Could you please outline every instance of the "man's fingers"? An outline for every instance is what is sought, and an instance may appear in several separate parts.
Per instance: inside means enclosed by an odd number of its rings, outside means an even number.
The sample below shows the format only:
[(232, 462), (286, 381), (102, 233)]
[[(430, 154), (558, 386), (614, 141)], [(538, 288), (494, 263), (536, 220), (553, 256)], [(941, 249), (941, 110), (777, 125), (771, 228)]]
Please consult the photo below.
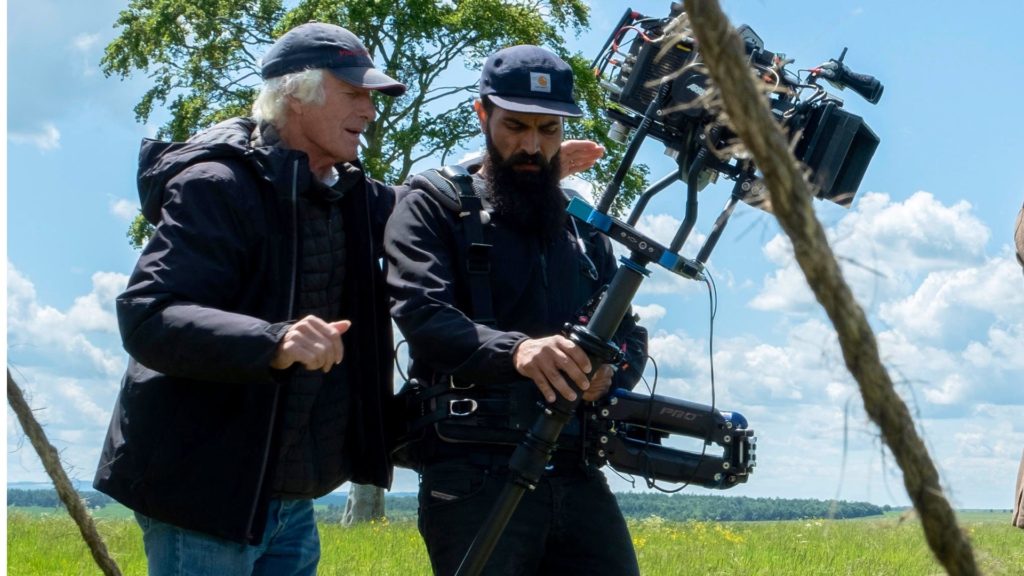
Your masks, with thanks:
[(292, 364), (297, 363), (307, 369), (312, 370), (317, 369), (321, 366), (313, 366), (315, 359), (313, 352), (300, 342), (294, 339), (285, 341), (282, 347), (282, 355), (286, 360), (285, 367), (291, 366)]
[(341, 362), (344, 354), (341, 335), (351, 327), (351, 322), (347, 320), (338, 321), (329, 323), (313, 315), (308, 315), (289, 327), (271, 362), (272, 368), (285, 369), (297, 362), (308, 370), (320, 370), (327, 372), (333, 366)]
[(561, 338), (558, 342), (560, 351), (564, 354), (564, 360), (560, 361), (558, 366), (561, 371), (572, 380), (581, 391), (587, 390), (590, 386), (590, 382), (587, 375), (592, 369), (591, 363), (585, 352), (578, 345), (567, 339)]
[(575, 391), (567, 383), (559, 370), (553, 368), (546, 371), (544, 374), (552, 387), (562, 396), (568, 400), (572, 401), (576, 399), (577, 395)]
[(325, 346), (322, 352), (322, 364), (316, 368), (328, 371), (332, 365), (340, 364), (344, 355), (341, 337), (351, 326), (351, 321), (346, 320), (327, 322), (315, 316), (308, 316), (301, 322), (306, 328), (305, 333), (310, 337), (313, 344), (317, 345), (316, 350), (320, 351), (319, 345)]
[(344, 344), (341, 339), (341, 335), (345, 334), (352, 327), (352, 322), (348, 320), (342, 320), (329, 323), (334, 328), (337, 335), (334, 340), (336, 344), (336, 354), (334, 364), (340, 364), (344, 357)]
[(587, 355), (580, 347), (573, 342), (562, 337), (558, 342), (559, 349), (581, 370), (585, 373), (590, 373), (592, 369), (591, 363)]
[(591, 385), (586, 375), (572, 358), (565, 358), (556, 364), (559, 373), (569, 377), (576, 385), (581, 390), (586, 390)]
[(334, 326), (312, 316), (308, 316), (294, 326), (285, 337), (284, 351), (292, 357), (294, 362), (298, 362), (307, 370), (320, 370), (326, 372), (341, 361), (343, 354), (341, 336)]
[(544, 398), (546, 402), (551, 403), (556, 400), (556, 395), (554, 391), (543, 376), (539, 376), (532, 379)]

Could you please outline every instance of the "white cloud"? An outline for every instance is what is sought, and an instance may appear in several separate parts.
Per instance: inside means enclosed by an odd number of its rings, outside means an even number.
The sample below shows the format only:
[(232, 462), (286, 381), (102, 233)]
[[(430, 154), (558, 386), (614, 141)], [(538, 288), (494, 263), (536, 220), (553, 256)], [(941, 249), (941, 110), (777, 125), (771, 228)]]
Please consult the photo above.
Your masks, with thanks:
[(662, 331), (649, 336), (648, 352), (658, 363), (662, 369), (669, 368), (678, 370), (691, 369), (700, 365), (701, 359), (707, 357), (706, 344), (683, 333), (668, 333)]
[[(33, 282), (9, 262), (7, 272), (7, 317), (8, 359), (12, 374), (22, 389), (38, 421), (43, 425), (50, 440), (60, 451), (63, 464), (72, 478), (88, 481), (93, 473), (127, 358), (120, 347), (113, 307), (114, 298), (126, 285), (127, 277), (121, 274), (102, 272), (93, 273), (90, 292), (77, 297), (64, 310), (41, 302)], [(44, 478), (38, 457), (24, 436), (13, 414), (8, 411), (8, 481), (38, 481)]]
[(110, 213), (122, 220), (130, 222), (139, 214), (139, 208), (137, 203), (123, 198), (119, 198), (110, 202)]
[(659, 320), (664, 317), (667, 311), (663, 306), (656, 304), (651, 304), (647, 305), (633, 305), (633, 312), (638, 315), (640, 319), (639, 323), (650, 331), (654, 328)]
[(120, 350), (111, 350), (95, 342), (98, 333), (107, 335), (107, 339), (117, 333), (117, 323), (113, 308), (114, 297), (127, 285), (127, 275), (99, 271), (92, 276), (92, 289), (90, 293), (76, 298), (70, 307), (64, 311), (38, 302), (35, 289), (30, 280), (21, 274), (12, 264), (8, 264), (8, 339), (12, 357), (22, 352), (44, 357), (56, 366), (86, 358), (94, 371), (113, 377), (123, 371), (124, 359)]
[(60, 147), (60, 132), (52, 122), (46, 122), (37, 132), (19, 132), (13, 131), (9, 132), (8, 137), (11, 142), (17, 144), (23, 144), (37, 147), (42, 151), (48, 151), (56, 149)]
[[(984, 249), (990, 235), (988, 228), (973, 215), (971, 205), (964, 200), (947, 207), (926, 192), (917, 192), (903, 202), (893, 202), (887, 194), (869, 193), (860, 199), (853, 210), (826, 232), (846, 279), (860, 302), (866, 305), (905, 296), (912, 292), (923, 277), (932, 272), (949, 271), (984, 264)], [(791, 245), (787, 237), (780, 234), (769, 240), (764, 249), (765, 257), (779, 268), (766, 278), (764, 288), (750, 303), (755, 309), (803, 312), (814, 309), (814, 300), (802, 273), (793, 258)]]
[[(940, 467), (945, 486), (958, 486), (971, 503), (987, 498), (971, 488), (979, 472), (1000, 477), (992, 482), (1009, 495), (1024, 436), (1017, 414), (1024, 405), (1024, 293), (1021, 289), (1020, 271), (1007, 246), (987, 247), (991, 234), (966, 201), (945, 205), (926, 192), (919, 192), (898, 203), (883, 194), (869, 194), (826, 231), (850, 285), (875, 327), (880, 354)], [(819, 478), (810, 489), (815, 497), (830, 497), (837, 490), (842, 497), (905, 503), (898, 469), (880, 446), (879, 432), (864, 413), (858, 386), (847, 370), (832, 327), (825, 319), (793, 257), (788, 239), (780, 234), (766, 242), (762, 252), (774, 269), (765, 274), (749, 305), (775, 313), (777, 323), (758, 334), (741, 327), (713, 343), (717, 407), (744, 413), (759, 436), (759, 467), (749, 489), (767, 495), (786, 491), (788, 485), (809, 486), (806, 477)], [(711, 381), (706, 341), (682, 331), (661, 331), (652, 338), (651, 351), (661, 366), (665, 394), (707, 403)], [(662, 326), (679, 311), (668, 305)], [(956, 491), (951, 492), (954, 503), (962, 504)], [(845, 459), (845, 475), (838, 470)]]
[(750, 306), (755, 309), (762, 310), (796, 312), (807, 312), (813, 309), (815, 302), (813, 295), (800, 268), (793, 263), (782, 263), (777, 257), (773, 257), (772, 252), (779, 250), (778, 246), (784, 243), (779, 236), (766, 244), (766, 254), (771, 261), (782, 266), (765, 279), (763, 289), (750, 301)]
[[(37, 421), (43, 426), (48, 438), (61, 454), (61, 461), (70, 477), (80, 480), (90, 480), (95, 468), (118, 388), (116, 379), (108, 378), (93, 379), (63, 375), (45, 368), (17, 367), (11, 372), (22, 389)], [(39, 458), (30, 443), (26, 441), (19, 422), (8, 408), (8, 443), (7, 476), (8, 482), (44, 480)]]
[(915, 338), (941, 340), (946, 337), (962, 335), (972, 321), (981, 321), (987, 326), (994, 317), (1000, 316), (1020, 322), (1024, 320), (1024, 290), (1020, 289), (1019, 266), (1008, 258), (995, 258), (984, 262), (977, 266), (930, 272), (917, 289), (906, 297), (881, 304), (879, 315), (884, 321)]
[[(101, 406), (96, 402), (97, 396), (91, 395), (77, 380), (70, 378), (62, 378), (57, 381), (60, 393), (70, 406), (74, 407), (76, 420), (81, 419), (94, 425), (100, 427), (106, 426), (109, 421), (112, 404)], [(76, 431), (79, 435), (81, 431)]]
[(953, 405), (964, 401), (971, 383), (959, 374), (950, 374), (939, 382), (935, 384), (926, 386), (924, 390), (924, 396), (927, 401), (934, 404), (945, 405)]
[(87, 34), (83, 33), (76, 36), (72, 39), (72, 46), (76, 51), (83, 52), (87, 52), (93, 49), (100, 42), (100, 34)]
[(888, 195), (876, 193), (867, 194), (854, 211), (839, 221), (828, 234), (836, 253), (844, 262), (843, 269), (859, 298), (866, 301), (873, 297), (885, 299), (894, 294), (905, 294), (928, 273), (980, 265), (984, 260), (984, 250), (991, 231), (973, 214), (971, 204), (961, 201), (946, 207), (927, 192), (917, 192), (902, 202), (893, 202)]

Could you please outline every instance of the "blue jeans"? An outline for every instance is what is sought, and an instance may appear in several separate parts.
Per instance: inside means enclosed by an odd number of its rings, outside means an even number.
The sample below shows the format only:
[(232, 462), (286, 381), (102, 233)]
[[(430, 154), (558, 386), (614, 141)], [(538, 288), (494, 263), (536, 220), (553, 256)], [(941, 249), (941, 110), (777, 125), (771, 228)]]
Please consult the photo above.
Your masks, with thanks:
[(174, 526), (136, 513), (136, 519), (142, 529), (149, 576), (233, 576), (237, 575), (268, 576), (315, 576), (320, 554), (320, 543), (311, 500), (272, 500), (269, 505), (268, 518), (262, 541), (257, 545), (246, 545)]

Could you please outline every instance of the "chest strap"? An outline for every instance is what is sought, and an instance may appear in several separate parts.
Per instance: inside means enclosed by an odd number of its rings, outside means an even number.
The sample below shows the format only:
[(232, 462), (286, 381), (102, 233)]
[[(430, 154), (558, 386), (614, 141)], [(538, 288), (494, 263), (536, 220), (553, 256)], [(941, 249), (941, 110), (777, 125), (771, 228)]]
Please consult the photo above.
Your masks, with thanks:
[(494, 327), (495, 320), (490, 282), (490, 252), (492, 245), (485, 240), (484, 227), (490, 220), (490, 215), (484, 208), (471, 174), (462, 166), (455, 165), (425, 171), (415, 176), (411, 182), (412, 186), (426, 191), (446, 208), (456, 213), (462, 224), (464, 241), (457, 243), (460, 259), (464, 262), (471, 302), (471, 318), (474, 322)]

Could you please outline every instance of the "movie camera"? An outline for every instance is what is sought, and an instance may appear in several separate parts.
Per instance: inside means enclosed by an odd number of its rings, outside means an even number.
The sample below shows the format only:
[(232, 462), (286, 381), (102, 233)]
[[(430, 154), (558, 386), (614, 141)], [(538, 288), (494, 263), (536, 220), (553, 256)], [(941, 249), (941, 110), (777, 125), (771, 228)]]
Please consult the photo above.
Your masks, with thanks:
[[(669, 18), (650, 18), (628, 9), (593, 64), (612, 103), (606, 114), (613, 124), (608, 136), (625, 144), (635, 130), (634, 140), (650, 136), (665, 144), (667, 154), (676, 159), (680, 173), (699, 189), (722, 174), (737, 181), (737, 195), (747, 202), (767, 209), (764, 186), (759, 185), (755, 166), (731, 146), (736, 136), (718, 122), (718, 109), (709, 96), (709, 78), (696, 41), (686, 26), (687, 19), (680, 3), (673, 3)], [(874, 105), (880, 98), (884, 88), (876, 78), (851, 71), (844, 63), (846, 48), (840, 56), (808, 70), (805, 79), (794, 74), (785, 67), (793, 62), (783, 54), (766, 50), (762, 39), (746, 24), (737, 30), (744, 43), (751, 70), (763, 81), (771, 111), (793, 140), (795, 157), (808, 167), (818, 197), (849, 206), (880, 140), (860, 117), (843, 109), (843, 101), (825, 90), (819, 81), (824, 79), (840, 89), (849, 88)], [(613, 182), (604, 199), (617, 194), (620, 183)], [(644, 196), (633, 212), (642, 211), (650, 197)], [(677, 179), (677, 172), (673, 172), (663, 187)]]
[[(617, 362), (619, 351), (611, 341), (642, 281), (650, 274), (647, 264), (655, 263), (680, 276), (710, 283), (703, 268), (739, 201), (770, 211), (767, 192), (753, 161), (735, 145), (735, 136), (720, 121), (698, 43), (688, 27), (682, 4), (673, 2), (668, 18), (650, 18), (628, 9), (593, 64), (612, 104), (606, 113), (612, 122), (610, 136), (628, 144), (622, 162), (595, 207), (576, 197), (569, 203), (568, 212), (626, 247), (629, 251), (586, 324), (566, 325), (566, 335), (587, 351), (594, 365)], [(724, 489), (746, 482), (755, 465), (753, 432), (742, 415), (682, 400), (619, 390), (587, 410), (591, 455), (619, 471), (664, 481)], [(884, 88), (875, 78), (852, 72), (843, 62), (846, 52), (798, 77), (785, 68), (791, 62), (782, 54), (765, 50), (763, 41), (749, 26), (738, 28), (752, 70), (764, 81), (769, 108), (793, 140), (795, 156), (807, 166), (818, 197), (849, 207), (880, 140), (860, 117), (842, 109), (842, 100), (826, 91), (819, 82), (825, 80), (841, 89), (847, 87), (876, 104)], [(556, 446), (559, 434), (581, 402), (558, 397), (540, 416), (515, 450), (509, 464), (510, 478), (462, 561), (457, 575), (479, 575), (524, 492), (535, 488)], [(625, 222), (609, 214), (639, 149), (649, 135), (663, 143), (678, 167), (644, 191)], [(668, 247), (634, 228), (650, 199), (679, 179), (688, 185), (684, 219)], [(728, 201), (694, 259), (679, 254), (696, 221), (698, 191), (720, 176), (736, 181)], [(663, 446), (661, 440), (675, 434), (701, 439), (705, 448), (696, 453)], [(706, 447), (715, 443), (722, 454), (708, 454)]]
[[(612, 103), (606, 114), (612, 122), (609, 136), (624, 143), (633, 134), (621, 167), (595, 209), (578, 200), (568, 209), (572, 215), (590, 223), (639, 254), (685, 277), (701, 280), (703, 268), (738, 200), (770, 211), (767, 194), (754, 165), (731, 145), (735, 135), (719, 123), (717, 113), (709, 98), (709, 79), (695, 38), (688, 31), (682, 5), (673, 2), (669, 18), (650, 18), (628, 9), (593, 64)], [(590, 415), (597, 431), (592, 451), (617, 471), (670, 482), (685, 482), (712, 488), (728, 488), (746, 481), (755, 464), (753, 434), (742, 415), (677, 399), (620, 391), (600, 403)], [(843, 62), (846, 52), (809, 71), (805, 80), (785, 68), (789, 62), (783, 54), (767, 51), (761, 38), (748, 26), (739, 27), (752, 70), (765, 84), (769, 109), (793, 139), (796, 158), (807, 166), (818, 196), (849, 207), (879, 141), (863, 119), (842, 109), (843, 101), (825, 91), (818, 80), (849, 88), (872, 103), (878, 103), (884, 88), (876, 78), (852, 72)], [(625, 224), (606, 215), (641, 143), (648, 135), (662, 142), (679, 167), (643, 193)], [(633, 229), (650, 198), (685, 175), (689, 192), (683, 223), (667, 250)], [(694, 261), (677, 255), (696, 221), (696, 192), (721, 174), (737, 182), (729, 201)], [(673, 434), (700, 438), (721, 447), (722, 455), (696, 454), (661, 446), (659, 441)]]

